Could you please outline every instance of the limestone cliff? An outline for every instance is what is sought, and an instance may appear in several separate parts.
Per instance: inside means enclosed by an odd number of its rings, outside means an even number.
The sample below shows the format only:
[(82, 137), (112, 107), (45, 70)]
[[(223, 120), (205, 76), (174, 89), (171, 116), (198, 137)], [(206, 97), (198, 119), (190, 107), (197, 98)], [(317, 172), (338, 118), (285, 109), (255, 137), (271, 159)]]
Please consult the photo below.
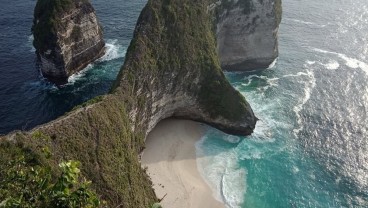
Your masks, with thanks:
[(43, 75), (58, 83), (62, 83), (66, 82), (68, 77), (72, 74), (79, 71), (96, 59), (102, 56), (105, 52), (105, 43), (103, 39), (102, 29), (97, 19), (94, 8), (88, 0), (38, 0), (34, 12), (34, 24), (32, 29), (34, 37), (34, 44)]
[(217, 40), (217, 46), (222, 68), (231, 71), (242, 71), (267, 68), (278, 56), (278, 30), (282, 13), (281, 0), (220, 0), (210, 5), (209, 9), (214, 11), (214, 21)]
[[(252, 133), (257, 120), (251, 108), (242, 95), (234, 89), (226, 79), (221, 69), (216, 47), (215, 35), (212, 29), (212, 17), (208, 10), (209, 0), (198, 1), (188, 0), (173, 1), (167, 0), (149, 0), (138, 20), (133, 38), (127, 52), (125, 62), (113, 87), (110, 94), (93, 99), (59, 119), (39, 127), (29, 132), (18, 132), (5, 136), (0, 143), (0, 153), (10, 146), (26, 153), (31, 152), (39, 156), (38, 161), (42, 161), (42, 151), (46, 148), (50, 150), (53, 154), (51, 162), (40, 162), (41, 165), (57, 166), (57, 161), (69, 159), (79, 160), (83, 165), (82, 174), (93, 183), (95, 189), (108, 203), (112, 207), (149, 207), (157, 200), (148, 177), (139, 164), (138, 155), (144, 148), (145, 137), (160, 120), (169, 117), (175, 117), (195, 120), (206, 123), (229, 133), (240, 135), (248, 135)], [(0, 154), (0, 169), (2, 165), (1, 161), (12, 159), (12, 154)]]
[(182, 2), (162, 0), (160, 1), (150, 1), (139, 18), (133, 39), (127, 53), (124, 66), (115, 85), (114, 93), (122, 97), (134, 97), (129, 114), (136, 127), (146, 128), (145, 132), (149, 132), (159, 120), (169, 117), (179, 117), (207, 123), (226, 132), (235, 134), (248, 135), (252, 132), (255, 126), (256, 119), (249, 105), (238, 91), (234, 89), (226, 79), (221, 70), (216, 50), (216, 42), (211, 27), (210, 16), (207, 10), (206, 1), (191, 2), (188, 0)]

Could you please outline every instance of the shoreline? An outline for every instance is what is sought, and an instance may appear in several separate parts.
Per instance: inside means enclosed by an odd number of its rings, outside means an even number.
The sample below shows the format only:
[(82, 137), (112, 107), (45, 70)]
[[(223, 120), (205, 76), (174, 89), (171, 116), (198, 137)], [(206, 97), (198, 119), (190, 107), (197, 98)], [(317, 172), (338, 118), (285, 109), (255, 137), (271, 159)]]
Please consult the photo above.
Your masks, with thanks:
[(159, 203), (164, 207), (187, 208), (225, 208), (224, 204), (214, 198), (213, 192), (202, 177), (197, 168), (196, 153), (195, 143), (200, 140), (204, 134), (204, 128), (201, 123), (185, 120), (167, 119), (158, 123), (156, 127), (148, 134), (146, 141), (146, 148), (142, 154), (141, 163), (143, 168), (147, 167), (147, 172), (152, 181), (155, 192), (158, 198), (163, 200)]

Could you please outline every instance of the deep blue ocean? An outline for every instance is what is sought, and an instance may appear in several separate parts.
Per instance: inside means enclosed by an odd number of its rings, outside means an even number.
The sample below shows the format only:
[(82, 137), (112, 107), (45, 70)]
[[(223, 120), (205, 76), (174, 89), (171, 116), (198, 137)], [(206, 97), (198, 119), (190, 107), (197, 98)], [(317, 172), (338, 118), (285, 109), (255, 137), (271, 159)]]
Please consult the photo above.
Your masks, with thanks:
[[(266, 70), (249, 73), (225, 73), (229, 80), (246, 97), (260, 120), (253, 135), (245, 138), (227, 135), (209, 127), (207, 133), (197, 145), (198, 166), (203, 176), (215, 191), (216, 197), (230, 207), (252, 208), (347, 207), (368, 207), (368, 82), (368, 0), (311, 0), (307, 1), (295, 0), (283, 0), (283, 19), (279, 32), (279, 45), (280, 55), (275, 65)], [(108, 91), (124, 60), (125, 51), (129, 44), (137, 18), (146, 1), (142, 0), (118, 0), (112, 1), (92, 0), (105, 32), (109, 53), (81, 73), (72, 77), (67, 85), (59, 89), (41, 78), (36, 65), (31, 33), (32, 17), (35, 0), (17, 0), (9, 1), (1, 0), (0, 15), (0, 135), (18, 129), (28, 129), (51, 120), (63, 114), (84, 101)]]

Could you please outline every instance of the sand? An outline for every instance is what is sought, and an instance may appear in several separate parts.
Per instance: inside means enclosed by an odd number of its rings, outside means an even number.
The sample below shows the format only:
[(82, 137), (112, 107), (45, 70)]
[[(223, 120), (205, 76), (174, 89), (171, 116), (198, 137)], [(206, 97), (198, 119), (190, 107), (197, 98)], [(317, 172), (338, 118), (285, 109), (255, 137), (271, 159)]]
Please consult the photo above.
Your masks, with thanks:
[(201, 176), (197, 169), (195, 144), (202, 136), (204, 132), (204, 128), (201, 124), (192, 121), (168, 119), (160, 122), (147, 137), (146, 144), (146, 148), (143, 153), (141, 162), (143, 167), (147, 167), (149, 176), (151, 177), (157, 197), (163, 199), (160, 204), (165, 208), (224, 208), (224, 205), (213, 197), (212, 191)]

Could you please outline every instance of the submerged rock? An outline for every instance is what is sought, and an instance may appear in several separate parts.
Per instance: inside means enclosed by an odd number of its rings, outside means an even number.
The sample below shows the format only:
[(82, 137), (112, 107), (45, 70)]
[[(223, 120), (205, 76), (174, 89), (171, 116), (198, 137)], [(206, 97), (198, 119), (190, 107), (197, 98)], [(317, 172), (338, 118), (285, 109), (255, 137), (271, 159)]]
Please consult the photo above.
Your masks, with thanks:
[(267, 68), (278, 56), (278, 30), (282, 14), (281, 0), (220, 0), (210, 5), (210, 9), (215, 13), (214, 21), (217, 40), (217, 46), (222, 68), (231, 71), (243, 71)]
[(39, 61), (41, 70), (43, 75), (52, 81), (58, 83), (65, 83), (70, 75), (81, 70), (93, 61), (101, 57), (105, 52), (105, 43), (103, 39), (103, 34), (102, 29), (99, 23), (94, 9), (88, 0), (38, 0), (34, 12), (34, 24), (32, 28), (34, 39), (34, 44)]

